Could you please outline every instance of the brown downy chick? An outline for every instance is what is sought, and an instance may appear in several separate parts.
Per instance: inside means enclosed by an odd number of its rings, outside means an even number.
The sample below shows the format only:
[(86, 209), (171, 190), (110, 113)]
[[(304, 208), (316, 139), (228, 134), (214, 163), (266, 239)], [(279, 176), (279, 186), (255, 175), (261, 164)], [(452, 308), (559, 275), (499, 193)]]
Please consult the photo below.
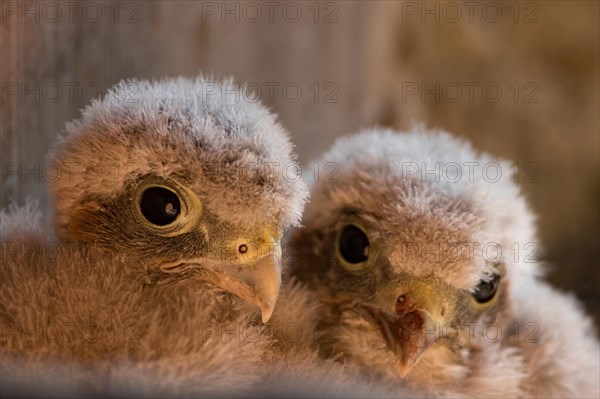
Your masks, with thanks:
[(308, 286), (320, 303), (318, 345), (323, 356), (332, 357), (404, 386), (418, 387), (437, 395), (484, 397), (598, 397), (600, 352), (592, 323), (573, 298), (552, 288), (541, 279), (540, 264), (531, 263), (531, 251), (537, 243), (533, 217), (511, 176), (509, 164), (475, 152), (470, 145), (447, 134), (416, 130), (401, 134), (387, 130), (375, 130), (340, 139), (319, 163), (333, 162), (339, 168), (334, 181), (318, 181), (311, 188), (311, 201), (302, 220), (306, 227), (293, 234), (292, 245), (297, 250), (292, 273)]
[(261, 355), (271, 342), (260, 321), (267, 321), (273, 311), (281, 282), (280, 239), (286, 228), (298, 222), (307, 193), (303, 183), (286, 179), (283, 170), (296, 162), (286, 132), (263, 106), (245, 97), (231, 82), (176, 78), (156, 82), (124, 81), (84, 110), (81, 118), (67, 125), (67, 133), (48, 157), (57, 172), (49, 187), (54, 197), (57, 241), (35, 229), (21, 229), (24, 211), (2, 212), (2, 263), (0, 269), (0, 318), (3, 328), (0, 350), (4, 394), (12, 390), (39, 395), (31, 381), (59, 388), (68, 380), (68, 395), (122, 393), (174, 395), (238, 390), (248, 386), (259, 378)]

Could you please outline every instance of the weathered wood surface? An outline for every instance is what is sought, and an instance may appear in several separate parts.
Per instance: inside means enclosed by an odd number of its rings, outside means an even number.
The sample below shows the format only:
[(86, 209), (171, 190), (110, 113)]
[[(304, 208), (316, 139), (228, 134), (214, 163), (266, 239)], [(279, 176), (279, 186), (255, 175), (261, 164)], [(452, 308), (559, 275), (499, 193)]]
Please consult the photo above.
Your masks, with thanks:
[[(575, 288), (588, 303), (599, 302), (595, 287), (600, 278), (598, 246), (599, 226), (599, 4), (595, 2), (480, 2), (471, 10), (463, 5), (457, 11), (440, 2), (196, 2), (192, 1), (118, 2), (87, 2), (1, 1), (0, 69), (1, 88), (0, 119), (2, 170), (1, 206), (13, 199), (21, 203), (26, 196), (39, 197), (44, 207), (48, 206), (44, 181), (44, 155), (65, 122), (77, 116), (80, 108), (120, 79), (130, 77), (152, 78), (178, 74), (215, 73), (250, 82), (291, 131), (303, 164), (319, 154), (339, 135), (377, 124), (404, 129), (414, 121), (441, 127), (472, 140), (478, 148), (519, 162), (521, 184), (539, 217), (544, 256), (556, 265), (550, 277), (565, 288)], [(533, 182), (524, 182), (527, 173), (533, 173)]]

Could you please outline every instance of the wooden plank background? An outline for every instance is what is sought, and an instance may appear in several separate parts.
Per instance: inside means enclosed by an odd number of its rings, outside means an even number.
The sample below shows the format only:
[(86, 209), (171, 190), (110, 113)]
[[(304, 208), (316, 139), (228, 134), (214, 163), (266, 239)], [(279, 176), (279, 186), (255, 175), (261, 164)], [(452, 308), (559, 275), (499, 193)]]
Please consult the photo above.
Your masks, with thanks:
[[(599, 3), (582, 1), (480, 2), (471, 10), (458, 2), (239, 2), (203, 1), (102, 2), (4, 1), (0, 2), (0, 73), (2, 96), (0, 107), (0, 155), (2, 159), (2, 207), (12, 200), (22, 203), (27, 196), (39, 198), (44, 208), (49, 207), (44, 179), (44, 156), (65, 122), (78, 116), (78, 110), (119, 80), (128, 77), (152, 78), (201, 72), (235, 76), (236, 80), (251, 82), (264, 102), (277, 112), (292, 134), (303, 164), (319, 154), (339, 136), (375, 124), (406, 130), (414, 121), (446, 129), (473, 141), (477, 148), (536, 167), (535, 182), (520, 182), (538, 216), (544, 257), (553, 266), (548, 278), (561, 287), (575, 291), (598, 316), (600, 274), (598, 240), (600, 233), (599, 196)], [(499, 86), (502, 95), (493, 94)]]

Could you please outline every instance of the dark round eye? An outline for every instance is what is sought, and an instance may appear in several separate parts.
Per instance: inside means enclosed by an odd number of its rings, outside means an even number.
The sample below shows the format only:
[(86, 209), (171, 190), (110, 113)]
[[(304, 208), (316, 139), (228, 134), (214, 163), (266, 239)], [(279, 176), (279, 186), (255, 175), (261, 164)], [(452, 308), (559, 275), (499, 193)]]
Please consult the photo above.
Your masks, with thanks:
[(181, 210), (181, 206), (179, 198), (174, 192), (162, 187), (152, 187), (145, 190), (141, 198), (140, 205), (141, 211), (145, 218), (154, 225), (163, 226), (167, 225), (175, 221)]
[(364, 262), (368, 259), (369, 251), (369, 241), (366, 235), (361, 229), (354, 225), (347, 225), (342, 231), (339, 240), (339, 251), (344, 260), (351, 264), (356, 264)]
[(500, 275), (494, 275), (492, 279), (488, 281), (481, 280), (473, 294), (474, 299), (479, 303), (485, 303), (490, 301), (495, 295), (499, 285), (500, 279)]

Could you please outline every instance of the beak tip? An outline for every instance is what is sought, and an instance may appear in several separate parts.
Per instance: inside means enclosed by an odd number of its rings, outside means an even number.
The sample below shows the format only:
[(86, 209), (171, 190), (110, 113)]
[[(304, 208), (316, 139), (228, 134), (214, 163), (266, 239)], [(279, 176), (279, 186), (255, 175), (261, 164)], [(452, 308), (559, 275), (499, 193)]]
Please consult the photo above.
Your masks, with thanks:
[(267, 323), (270, 319), (274, 311), (275, 306), (279, 294), (281, 282), (281, 267), (279, 258), (275, 256), (266, 259), (266, 263), (261, 266), (263, 269), (266, 265), (270, 272), (262, 277), (261, 283), (257, 285), (257, 303), (261, 310), (263, 323)]
[(269, 321), (272, 315), (273, 311), (272, 309), (262, 309), (262, 323), (265, 324)]
[(411, 367), (406, 364), (403, 364), (400, 366), (399, 375), (401, 379), (405, 379), (409, 372), (411, 368)]
[(261, 310), (262, 322), (265, 324), (270, 320), (274, 311), (279, 292), (278, 287), (272, 294), (269, 299), (263, 301), (259, 301), (259, 306)]

